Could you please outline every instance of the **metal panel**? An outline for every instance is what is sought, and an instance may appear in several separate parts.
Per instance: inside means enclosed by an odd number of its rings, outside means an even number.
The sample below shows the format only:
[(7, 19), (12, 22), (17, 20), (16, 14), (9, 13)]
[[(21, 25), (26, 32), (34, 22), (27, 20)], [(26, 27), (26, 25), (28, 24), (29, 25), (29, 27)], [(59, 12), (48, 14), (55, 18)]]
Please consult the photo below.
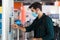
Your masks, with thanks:
[(23, 0), (16, 0), (19, 1), (25, 1)]
[[(17, 0), (18, 1), (26, 3), (38, 2), (41, 2), (41, 0)], [(16, 0), (15, 0), (15, 1), (16, 1)]]
[(49, 2), (53, 2), (57, 0), (40, 0), (42, 1)]
[(57, 0), (16, 0), (14, 1), (18, 1), (22, 2), (20, 1), (27, 2), (31, 2), (29, 3), (35, 2), (39, 2), (43, 1), (48, 2), (53, 2)]

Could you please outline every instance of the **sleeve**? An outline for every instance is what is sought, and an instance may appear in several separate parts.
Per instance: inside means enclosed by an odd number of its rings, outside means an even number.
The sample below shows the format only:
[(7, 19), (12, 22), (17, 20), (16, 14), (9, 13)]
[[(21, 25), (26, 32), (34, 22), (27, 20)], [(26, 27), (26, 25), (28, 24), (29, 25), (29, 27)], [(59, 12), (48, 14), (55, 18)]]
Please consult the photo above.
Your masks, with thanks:
[(26, 28), (26, 32), (29, 32), (33, 30), (34, 28), (34, 21), (30, 26), (26, 27), (24, 28)]
[(53, 23), (51, 18), (47, 18), (46, 22), (47, 34), (47, 35), (43, 37), (43, 40), (52, 40), (54, 37), (54, 30)]
[(26, 27), (24, 28), (26, 28), (26, 32), (29, 32), (33, 30), (33, 25), (31, 24), (30, 26)]

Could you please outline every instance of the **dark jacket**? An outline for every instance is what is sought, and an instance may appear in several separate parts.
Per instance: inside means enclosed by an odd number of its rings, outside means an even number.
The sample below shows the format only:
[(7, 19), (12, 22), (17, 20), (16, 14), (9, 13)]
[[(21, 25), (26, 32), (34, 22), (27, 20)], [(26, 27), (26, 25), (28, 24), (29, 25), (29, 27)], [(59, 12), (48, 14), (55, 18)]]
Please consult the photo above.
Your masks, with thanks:
[(52, 40), (54, 37), (54, 29), (52, 19), (44, 14), (43, 15), (39, 20), (38, 17), (37, 17), (29, 27), (26, 27), (26, 32), (29, 32), (33, 30), (34, 32), (34, 37), (37, 38), (43, 38), (43, 40)]

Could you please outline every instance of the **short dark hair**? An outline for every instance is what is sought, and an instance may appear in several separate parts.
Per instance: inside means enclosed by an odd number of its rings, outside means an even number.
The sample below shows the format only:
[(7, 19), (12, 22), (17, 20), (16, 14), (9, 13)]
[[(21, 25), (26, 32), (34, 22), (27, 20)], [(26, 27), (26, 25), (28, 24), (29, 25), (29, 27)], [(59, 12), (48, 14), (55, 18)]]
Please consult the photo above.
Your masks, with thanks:
[(42, 12), (42, 4), (38, 2), (35, 2), (28, 7), (31, 8), (33, 7), (35, 9), (39, 8)]

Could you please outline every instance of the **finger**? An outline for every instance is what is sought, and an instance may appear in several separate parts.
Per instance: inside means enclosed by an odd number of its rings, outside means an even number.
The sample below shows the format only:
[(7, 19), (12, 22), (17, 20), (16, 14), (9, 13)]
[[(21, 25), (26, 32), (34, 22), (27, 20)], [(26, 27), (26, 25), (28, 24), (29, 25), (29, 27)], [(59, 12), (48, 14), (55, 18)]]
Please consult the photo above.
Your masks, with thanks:
[(42, 38), (39, 38), (39, 40), (42, 40)]
[(11, 25), (11, 27), (15, 27), (15, 25)]
[(32, 40), (38, 40), (36, 38), (32, 38)]

